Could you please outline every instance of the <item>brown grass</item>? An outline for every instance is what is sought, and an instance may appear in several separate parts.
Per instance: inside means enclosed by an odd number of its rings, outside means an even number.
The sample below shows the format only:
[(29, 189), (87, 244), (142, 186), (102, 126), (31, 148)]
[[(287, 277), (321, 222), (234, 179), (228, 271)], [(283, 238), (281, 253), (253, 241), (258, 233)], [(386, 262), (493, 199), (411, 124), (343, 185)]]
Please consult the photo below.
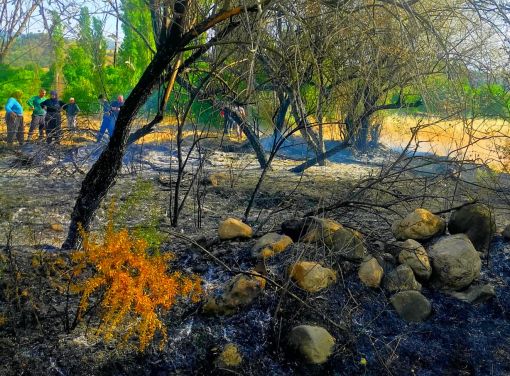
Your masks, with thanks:
[[(438, 155), (473, 160), (479, 163), (485, 163), (496, 170), (510, 172), (510, 122), (499, 119), (477, 119), (472, 121), (460, 119), (443, 120), (433, 117), (387, 116), (382, 121), (383, 126), (380, 141), (389, 147), (400, 148), (407, 144), (414, 128), (418, 126), (422, 127), (417, 136), (420, 151), (434, 153)], [(176, 123), (174, 117), (167, 117), (156, 131), (141, 139), (136, 143), (160, 143), (175, 141), (177, 132)], [(100, 126), (100, 120), (97, 116), (79, 117), (78, 126), (82, 129), (86, 128), (97, 132)], [(77, 146), (94, 140), (93, 133), (79, 135), (82, 137), (64, 137), (62, 144), (68, 146)], [(324, 140), (341, 140), (341, 127), (337, 124), (324, 125)], [(216, 138), (222, 138), (222, 129), (213, 129), (201, 135), (205, 137)], [(24, 113), (25, 133), (27, 133), (31, 117), (30, 113)], [(245, 142), (245, 137), (230, 136), (227, 141), (234, 142)], [(195, 132), (188, 126), (184, 132), (184, 138), (191, 138)], [(6, 126), (4, 121), (0, 121), (0, 134), (6, 134)], [(5, 112), (0, 112), (0, 118), (4, 120)], [(62, 128), (66, 130), (65, 120)], [(141, 121), (139, 126), (145, 124)]]

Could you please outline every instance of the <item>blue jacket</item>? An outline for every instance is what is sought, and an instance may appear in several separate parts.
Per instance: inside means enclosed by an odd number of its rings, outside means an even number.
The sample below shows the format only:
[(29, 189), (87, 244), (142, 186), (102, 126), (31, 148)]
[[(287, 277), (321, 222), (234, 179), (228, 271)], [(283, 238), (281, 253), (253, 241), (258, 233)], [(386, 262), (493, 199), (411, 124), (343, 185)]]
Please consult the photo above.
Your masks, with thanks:
[(10, 97), (7, 102), (5, 106), (5, 109), (7, 113), (13, 112), (18, 115), (23, 115), (23, 109), (21, 105), (15, 98), (11, 97)]

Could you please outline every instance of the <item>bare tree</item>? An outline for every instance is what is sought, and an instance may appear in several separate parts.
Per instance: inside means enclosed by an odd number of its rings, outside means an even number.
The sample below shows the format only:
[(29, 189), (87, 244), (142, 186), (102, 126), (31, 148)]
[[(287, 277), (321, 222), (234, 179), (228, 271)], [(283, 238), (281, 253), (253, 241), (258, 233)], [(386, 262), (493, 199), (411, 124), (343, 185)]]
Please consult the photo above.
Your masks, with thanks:
[(0, 5), (0, 64), (3, 63), (8, 52), (17, 38), (19, 38), (26, 28), (34, 12), (42, 2), (42, 0), (16, 0), (12, 1), (3, 1)]

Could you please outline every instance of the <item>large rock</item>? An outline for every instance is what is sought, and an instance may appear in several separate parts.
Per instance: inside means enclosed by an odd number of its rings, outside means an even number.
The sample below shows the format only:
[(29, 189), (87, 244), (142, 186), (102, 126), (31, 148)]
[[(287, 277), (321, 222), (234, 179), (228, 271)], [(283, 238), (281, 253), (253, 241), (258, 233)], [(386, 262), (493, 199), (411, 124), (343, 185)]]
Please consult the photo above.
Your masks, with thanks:
[(473, 244), (475, 248), (480, 252), (487, 252), (492, 238), (496, 230), (496, 226), (494, 218), (494, 214), (488, 206), (478, 203), (476, 204), (467, 205), (453, 212), (448, 223), (448, 229), (451, 234), (455, 234), (462, 233), (466, 234)]
[(362, 283), (367, 286), (375, 288), (379, 287), (384, 273), (383, 269), (380, 265), (376, 258), (372, 257), (361, 264), (358, 271), (358, 275)]
[(254, 275), (238, 274), (231, 279), (226, 285), (222, 294), (218, 299), (210, 297), (204, 305), (203, 309), (205, 313), (214, 314), (225, 314), (227, 315), (236, 312), (239, 307), (246, 306), (252, 303), (252, 301), (260, 295), (265, 286), (265, 279)]
[(332, 242), (331, 246), (334, 254), (351, 261), (361, 262), (367, 256), (367, 252), (363, 242), (360, 234), (350, 229), (346, 228), (340, 228), (333, 234), (332, 238)]
[(317, 326), (303, 325), (292, 328), (287, 342), (292, 354), (298, 357), (301, 356), (306, 363), (315, 364), (321, 364), (326, 362), (333, 352), (335, 341), (334, 337), (325, 329)]
[(326, 288), (336, 281), (336, 274), (333, 270), (322, 266), (318, 262), (300, 261), (291, 266), (289, 272), (290, 276), (295, 280), (299, 287), (310, 292), (316, 292)]
[(401, 318), (407, 321), (416, 322), (423, 321), (429, 317), (431, 313), (431, 304), (419, 291), (403, 291), (397, 293), (390, 298), (390, 301)]
[(447, 289), (458, 290), (468, 286), (480, 275), (481, 261), (479, 254), (469, 239), (464, 233), (450, 236), (443, 237), (430, 248), (429, 255), (432, 261), (433, 272), (433, 276), (438, 286)]
[(270, 257), (274, 255), (282, 252), (290, 246), (293, 242), (291, 238), (286, 235), (282, 235), (275, 233), (268, 233), (258, 239), (256, 243), (253, 248), (252, 253), (254, 257), (263, 258)]
[(408, 265), (413, 271), (418, 278), (425, 280), (429, 278), (432, 273), (432, 269), (428, 255), (425, 249), (421, 244), (411, 238), (401, 244), (402, 249), (399, 254), (398, 260), (402, 264)]
[(486, 285), (474, 286), (470, 286), (465, 290), (460, 292), (456, 291), (449, 292), (449, 294), (462, 301), (467, 302), (473, 304), (477, 304), (482, 303), (496, 296), (494, 286), (487, 284)]
[(413, 272), (411, 268), (407, 265), (399, 265), (398, 267), (388, 274), (385, 278), (385, 287), (388, 291), (393, 292), (412, 290), (421, 290), (421, 284), (417, 281)]
[(221, 240), (226, 240), (240, 238), (251, 238), (253, 233), (252, 228), (248, 225), (237, 219), (232, 218), (228, 218), (221, 222), (218, 230), (219, 236)]
[(445, 229), (445, 223), (443, 219), (427, 210), (425, 209), (419, 208), (407, 215), (404, 219), (395, 221), (392, 226), (392, 231), (395, 237), (399, 240), (408, 240), (406, 239), (423, 240), (428, 239), (436, 235), (443, 233)]
[(507, 240), (510, 240), (510, 224), (508, 224), (505, 228), (502, 233), (503, 237)]
[(313, 243), (322, 242), (328, 246), (332, 244), (332, 238), (334, 233), (338, 230), (342, 228), (343, 226), (334, 220), (314, 217), (310, 217), (311, 222), (307, 227), (307, 231), (301, 240), (302, 242), (309, 243)]

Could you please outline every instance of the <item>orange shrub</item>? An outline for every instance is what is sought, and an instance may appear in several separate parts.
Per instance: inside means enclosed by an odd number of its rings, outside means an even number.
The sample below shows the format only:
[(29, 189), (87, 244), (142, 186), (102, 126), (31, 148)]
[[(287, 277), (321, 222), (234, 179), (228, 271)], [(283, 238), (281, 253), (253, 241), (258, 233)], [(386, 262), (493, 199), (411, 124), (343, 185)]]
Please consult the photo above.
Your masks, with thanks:
[(201, 291), (200, 280), (197, 276), (185, 277), (179, 272), (168, 272), (168, 261), (172, 258), (172, 254), (156, 255), (149, 255), (147, 241), (130, 236), (126, 229), (116, 231), (113, 226), (113, 222), (109, 221), (103, 241), (97, 242), (91, 240), (89, 235), (82, 230), (83, 244), (82, 250), (73, 253), (72, 258), (75, 263), (74, 276), (83, 280), (73, 286), (73, 291), (81, 294), (77, 316), (78, 322), (87, 310), (94, 294), (95, 299), (99, 299), (101, 310), (101, 322), (98, 328), (98, 334), (109, 340), (113, 338), (121, 338), (126, 341), (133, 337), (138, 337), (140, 351), (144, 350), (152, 340), (158, 330), (162, 335), (161, 346), (167, 341), (166, 327), (161, 320), (160, 313), (170, 309), (179, 297), (186, 297), (197, 302)]

